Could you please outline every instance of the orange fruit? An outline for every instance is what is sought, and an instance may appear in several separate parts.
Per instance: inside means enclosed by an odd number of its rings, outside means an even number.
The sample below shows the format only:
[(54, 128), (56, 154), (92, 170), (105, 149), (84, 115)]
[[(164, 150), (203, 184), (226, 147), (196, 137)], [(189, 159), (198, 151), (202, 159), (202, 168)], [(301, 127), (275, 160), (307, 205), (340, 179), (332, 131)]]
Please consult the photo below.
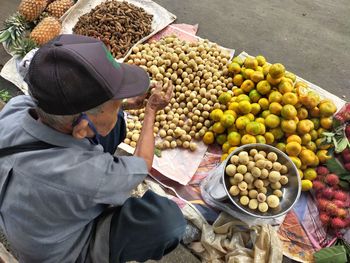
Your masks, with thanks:
[(272, 114), (279, 115), (280, 115), (282, 109), (282, 105), (277, 102), (272, 102), (269, 106), (269, 110)]
[(242, 89), (238, 88), (233, 88), (232, 90), (234, 94), (234, 96), (238, 96), (245, 93), (244, 92)]
[(269, 93), (271, 89), (271, 85), (265, 80), (261, 80), (263, 81), (258, 82), (256, 88), (259, 93), (263, 95), (265, 95)]
[(270, 132), (273, 134), (276, 141), (281, 139), (282, 137), (283, 139), (284, 134), (283, 130), (279, 127), (271, 129), (270, 128)]
[(335, 113), (337, 109), (334, 103), (330, 101), (323, 101), (325, 102), (321, 102), (318, 106), (320, 110), (320, 116), (323, 117), (329, 117), (333, 115)]
[(241, 86), (244, 80), (243, 76), (240, 74), (236, 74), (233, 78), (233, 83), (234, 85), (239, 87), (240, 86)]
[(281, 116), (285, 119), (294, 119), (297, 115), (297, 111), (293, 105), (288, 104), (283, 106), (281, 112)]
[(312, 121), (305, 119), (307, 120), (302, 120), (298, 122), (297, 127), (297, 129), (298, 133), (302, 134), (309, 133), (314, 127), (314, 125)]
[(308, 149), (305, 149), (300, 152), (299, 157), (303, 165), (311, 165), (315, 162), (315, 158), (317, 158), (317, 157), (314, 152)]
[(318, 138), (318, 134), (316, 130), (312, 130), (308, 133), (311, 135), (311, 139), (314, 141)]
[(225, 127), (219, 122), (217, 122), (213, 124), (212, 129), (216, 134), (220, 134), (224, 132), (225, 131)]
[(222, 92), (218, 98), (218, 100), (221, 104), (226, 105), (229, 101), (230, 103), (230, 101), (232, 97), (230, 93), (226, 92)]
[(271, 144), (274, 142), (274, 135), (270, 132), (265, 132), (264, 136), (266, 141), (266, 143)]
[(269, 114), (265, 119), (265, 125), (270, 128), (275, 128), (279, 126), (280, 122), (280, 118), (277, 116), (273, 114)]
[(313, 168), (308, 168), (303, 172), (304, 178), (305, 179), (310, 180), (310, 181), (314, 180), (317, 176), (316, 170)]
[(259, 55), (254, 58), (258, 61), (258, 65), (260, 66), (264, 66), (266, 64), (266, 60), (264, 56), (260, 55)]
[(293, 142), (293, 141), (298, 143), (300, 144), (302, 143), (302, 139), (297, 135), (290, 135), (287, 139), (287, 143), (292, 142)]
[(296, 79), (296, 75), (288, 71), (286, 71), (284, 76), (292, 81), (292, 83), (294, 83)]
[(261, 113), (261, 117), (265, 118), (269, 115), (271, 114), (269, 110), (266, 110)]
[(242, 58), (237, 56), (233, 58), (232, 61), (232, 62), (236, 62), (237, 63), (241, 66), (243, 66), (244, 62)]
[(226, 113), (225, 115), (224, 113), (220, 119), (220, 121), (223, 127), (227, 128), (233, 126), (235, 122), (235, 118), (233, 114)]
[(266, 79), (267, 82), (273, 86), (275, 86), (279, 84), (281, 82), (282, 78), (275, 79), (269, 74), (267, 74)]
[(276, 64), (272, 64), (269, 70), (269, 74), (270, 74), (272, 78), (277, 79), (282, 78), (284, 76), (285, 72), (285, 67), (280, 63), (274, 63)]
[(222, 154), (221, 158), (221, 162), (225, 161), (229, 154), (227, 153), (223, 153), (225, 154)]
[(235, 123), (237, 128), (238, 129), (242, 130), (245, 129), (246, 125), (251, 121), (245, 116), (240, 116), (242, 117), (238, 117)]
[(325, 129), (329, 129), (328, 130), (332, 128), (333, 120), (333, 118), (331, 117), (322, 117), (320, 120), (321, 127)]
[(315, 118), (320, 117), (320, 109), (317, 107), (315, 107), (309, 110), (311, 117)]
[(257, 135), (256, 138), (256, 142), (259, 143), (266, 144), (266, 140), (264, 136), (262, 135)]
[(241, 135), (237, 132), (233, 132), (235, 131), (231, 132), (230, 132), (227, 137), (227, 142), (232, 146), (238, 146), (240, 143), (241, 139)]
[(246, 128), (246, 132), (251, 135), (259, 135), (261, 132), (261, 126), (260, 126), (261, 124), (257, 122), (253, 121), (247, 124), (245, 128)]
[(257, 90), (255, 89), (251, 90), (249, 93), (249, 97), (252, 102), (257, 103), (261, 97), (261, 96)]
[(249, 134), (246, 134), (242, 136), (241, 140), (241, 144), (246, 145), (244, 144), (249, 144), (256, 143), (256, 138), (253, 136)]
[(271, 65), (267, 64), (263, 65), (262, 67), (264, 75), (265, 76), (267, 76), (268, 73)]
[(242, 114), (246, 114), (250, 113), (252, 107), (249, 101), (243, 100), (244, 101), (240, 101), (239, 104), (239, 110)]
[(252, 113), (247, 113), (249, 114), (243, 115), (245, 116), (251, 121), (252, 121), (256, 118), (255, 117)]
[(288, 104), (294, 105), (297, 104), (298, 100), (298, 98), (296, 94), (291, 92), (286, 92), (288, 93), (283, 94), (282, 100), (285, 105)]
[(244, 81), (243, 82), (240, 88), (245, 92), (248, 93), (252, 90), (254, 89), (255, 85), (253, 81), (249, 79), (248, 79)]
[(250, 102), (250, 99), (248, 95), (244, 94), (241, 94), (237, 96), (236, 101), (237, 103), (238, 101), (238, 103), (242, 101), (246, 101)]
[(298, 169), (300, 169), (302, 164), (300, 159), (299, 158), (294, 156), (291, 156), (289, 157)]
[(230, 103), (229, 104), (228, 109), (233, 111), (237, 113), (238, 111), (239, 113), (239, 103), (237, 102), (232, 102)]
[(325, 143), (323, 138), (320, 138), (315, 141), (315, 142), (318, 149), (325, 150), (329, 149), (332, 145), (330, 144)]
[(265, 98), (261, 98), (260, 100), (259, 98), (258, 104), (260, 105), (262, 110), (267, 110), (269, 107), (269, 101)]
[(241, 70), (241, 66), (237, 63), (235, 62), (231, 62), (228, 66), (228, 72), (236, 74), (240, 73)]
[(308, 116), (308, 110), (306, 108), (302, 107), (300, 107), (297, 111), (297, 116), (299, 119), (300, 120), (306, 119)]
[(245, 68), (247, 69), (242, 70), (241, 73), (245, 79), (250, 79), (252, 74), (256, 71), (253, 69)]
[(317, 148), (316, 144), (312, 141), (309, 142), (305, 145), (307, 149), (311, 150), (311, 151), (315, 152)]
[(254, 58), (250, 57), (247, 57), (244, 62), (244, 66), (248, 69), (253, 69), (255, 70), (257, 68), (258, 64), (258, 60)]
[(237, 117), (237, 113), (233, 110), (227, 109), (229, 110), (226, 110), (225, 109), (224, 114), (228, 114), (234, 116), (235, 120)]
[(290, 134), (295, 132), (297, 127), (297, 125), (295, 121), (293, 120), (282, 120), (281, 125), (281, 129), (282, 127), (283, 132), (288, 133)]
[(210, 119), (217, 122), (218, 120), (219, 122), (223, 114), (223, 111), (220, 109), (214, 109), (210, 114)]
[(320, 138), (324, 137), (323, 133), (326, 132), (327, 132), (324, 128), (320, 127), (322, 128), (317, 129), (318, 137)]
[(302, 145), (306, 145), (305, 146), (312, 140), (311, 134), (310, 136), (310, 133), (306, 133), (304, 134), (303, 134), (301, 138), (302, 140)]
[(261, 106), (257, 103), (253, 103), (252, 102), (251, 107), (252, 105), (251, 112), (253, 115), (257, 115), (260, 111), (261, 110)]
[(287, 143), (286, 146), (286, 153), (290, 156), (298, 156), (300, 154), (301, 150), (301, 145), (298, 143), (294, 141)]
[(290, 82), (283, 79), (282, 80), (279, 84), (278, 87), (279, 92), (283, 94), (286, 93), (291, 92), (293, 89), (293, 83)]
[(261, 117), (259, 117), (255, 119), (255, 121), (260, 123), (265, 124), (265, 119)]
[(276, 91), (272, 91), (269, 95), (269, 97), (268, 98), (270, 103), (274, 102), (278, 102), (278, 103), (282, 102), (282, 98), (283, 96), (280, 92)]
[(215, 139), (213, 132), (209, 131), (208, 131), (204, 134), (203, 138), (203, 142), (208, 145), (214, 143), (214, 139)]
[(231, 146), (227, 141), (223, 143), (222, 146), (222, 151), (223, 153), (227, 153), (229, 149)]
[(328, 160), (332, 158), (332, 157), (328, 155), (328, 151), (326, 150), (318, 150), (316, 154), (320, 162), (320, 163), (324, 163)]
[(303, 179), (303, 171), (299, 169), (298, 170), (297, 168), (300, 179)]
[(216, 136), (216, 141), (219, 145), (223, 145), (227, 140), (227, 135), (225, 134), (221, 134)]
[(276, 144), (276, 148), (277, 148), (283, 152), (285, 152), (286, 146), (286, 144), (281, 142)]
[(318, 118), (312, 118), (311, 121), (313, 122), (314, 126), (314, 128), (315, 130), (320, 128), (320, 119)]
[(256, 83), (257, 83), (262, 80), (264, 80), (264, 76), (263, 72), (257, 71), (255, 71), (251, 76), (251, 80)]
[(234, 146), (230, 148), (229, 147), (228, 154), (229, 154), (234, 151), (237, 147), (238, 146)]

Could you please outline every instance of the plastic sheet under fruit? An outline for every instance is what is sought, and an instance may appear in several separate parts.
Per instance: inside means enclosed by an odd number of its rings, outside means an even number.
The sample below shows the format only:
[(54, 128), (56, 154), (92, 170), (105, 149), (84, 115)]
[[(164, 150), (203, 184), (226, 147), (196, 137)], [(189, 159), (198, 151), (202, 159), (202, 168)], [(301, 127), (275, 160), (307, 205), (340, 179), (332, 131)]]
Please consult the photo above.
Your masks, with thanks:
[[(152, 36), (154, 35), (176, 20), (176, 16), (168, 11), (164, 8), (156, 3), (150, 0), (126, 0), (124, 1), (142, 8), (149, 14), (153, 15), (152, 26), (152, 32), (148, 35), (137, 42), (135, 45), (144, 42)], [(101, 3), (107, 1), (103, 0), (79, 0), (71, 9), (63, 19), (62, 25), (62, 29), (61, 33), (65, 33), (69, 34), (73, 33), (72, 30), (75, 25), (78, 21), (79, 17), (91, 11), (95, 7)], [(131, 47), (129, 51), (125, 57), (118, 59), (119, 62), (123, 62), (125, 58), (131, 53)]]

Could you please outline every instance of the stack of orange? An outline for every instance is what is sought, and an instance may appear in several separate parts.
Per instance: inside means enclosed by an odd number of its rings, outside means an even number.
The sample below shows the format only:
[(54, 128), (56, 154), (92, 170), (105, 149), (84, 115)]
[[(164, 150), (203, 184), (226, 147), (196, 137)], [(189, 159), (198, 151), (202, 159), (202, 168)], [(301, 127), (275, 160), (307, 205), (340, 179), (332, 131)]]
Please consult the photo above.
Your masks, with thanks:
[(229, 153), (240, 145), (252, 143), (265, 143), (273, 145), (288, 154), (299, 170), (299, 174), (302, 179), (303, 190), (307, 190), (312, 187), (312, 181), (316, 176), (315, 167), (328, 159), (327, 150), (330, 146), (322, 143), (323, 132), (332, 128), (332, 117), (337, 108), (331, 100), (322, 100), (316, 92), (309, 88), (305, 82), (297, 82), (294, 74), (287, 72), (282, 64), (278, 63), (272, 65), (268, 64), (263, 56), (258, 56), (254, 58), (248, 56), (245, 60), (235, 57), (229, 65), (229, 71), (233, 78), (234, 86), (231, 91), (222, 93), (219, 97), (220, 106), (215, 109), (210, 113), (210, 117), (214, 122), (209, 131), (204, 135), (203, 140), (207, 145), (216, 142), (222, 145), (222, 160), (226, 159)]

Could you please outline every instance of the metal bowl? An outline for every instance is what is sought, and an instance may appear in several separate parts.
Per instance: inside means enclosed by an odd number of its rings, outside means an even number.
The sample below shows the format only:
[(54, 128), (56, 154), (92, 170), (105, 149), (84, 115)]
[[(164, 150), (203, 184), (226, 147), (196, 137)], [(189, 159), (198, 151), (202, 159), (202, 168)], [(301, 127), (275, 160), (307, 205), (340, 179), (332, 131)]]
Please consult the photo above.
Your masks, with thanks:
[[(267, 153), (272, 152), (276, 153), (278, 157), (278, 161), (282, 164), (287, 166), (288, 170), (288, 184), (281, 188), (283, 195), (281, 199), (280, 204), (277, 208), (273, 209), (269, 208), (267, 212), (263, 213), (257, 210), (253, 210), (246, 206), (241, 205), (239, 201), (239, 196), (235, 197), (230, 195), (229, 192), (231, 185), (229, 181), (229, 175), (228, 177), (223, 170), (223, 181), (226, 193), (229, 198), (234, 205), (244, 213), (254, 217), (268, 219), (278, 217), (288, 212), (295, 204), (299, 198), (301, 191), (301, 181), (296, 167), (289, 157), (284, 153), (278, 149), (270, 145), (264, 144), (247, 144), (239, 147), (232, 152), (226, 159), (223, 168), (224, 166), (224, 170), (228, 164), (232, 155), (237, 155), (242, 151), (246, 151), (248, 152), (252, 149), (256, 149), (259, 151), (264, 151)], [(267, 194), (271, 194), (273, 192), (269, 188)]]

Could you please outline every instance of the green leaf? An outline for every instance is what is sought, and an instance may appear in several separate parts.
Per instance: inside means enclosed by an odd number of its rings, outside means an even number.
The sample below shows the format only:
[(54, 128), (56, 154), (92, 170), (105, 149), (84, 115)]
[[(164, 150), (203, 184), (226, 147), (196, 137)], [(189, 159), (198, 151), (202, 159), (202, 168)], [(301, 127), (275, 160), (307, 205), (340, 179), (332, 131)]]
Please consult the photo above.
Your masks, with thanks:
[(349, 174), (349, 172), (343, 168), (342, 164), (335, 158), (333, 158), (329, 160), (326, 162), (327, 169), (328, 168), (331, 172), (336, 174), (342, 178), (342, 174), (344, 176)]
[(322, 134), (326, 136), (333, 136), (336, 134), (332, 132), (323, 132)]
[(344, 138), (340, 139), (340, 142), (339, 140), (336, 149), (335, 147), (335, 152), (338, 153), (342, 152), (343, 151), (344, 151), (348, 144), (348, 139), (346, 137), (342, 137)]
[(340, 185), (342, 189), (349, 191), (350, 189), (350, 183), (348, 181), (341, 180), (339, 181), (339, 185)]
[(314, 253), (314, 258), (316, 263), (344, 263), (348, 262), (347, 260), (346, 251), (343, 245), (339, 246), (335, 246), (324, 248)]
[(160, 149), (156, 148), (155, 147), (154, 153), (156, 156), (160, 158), (161, 156), (162, 151)]

